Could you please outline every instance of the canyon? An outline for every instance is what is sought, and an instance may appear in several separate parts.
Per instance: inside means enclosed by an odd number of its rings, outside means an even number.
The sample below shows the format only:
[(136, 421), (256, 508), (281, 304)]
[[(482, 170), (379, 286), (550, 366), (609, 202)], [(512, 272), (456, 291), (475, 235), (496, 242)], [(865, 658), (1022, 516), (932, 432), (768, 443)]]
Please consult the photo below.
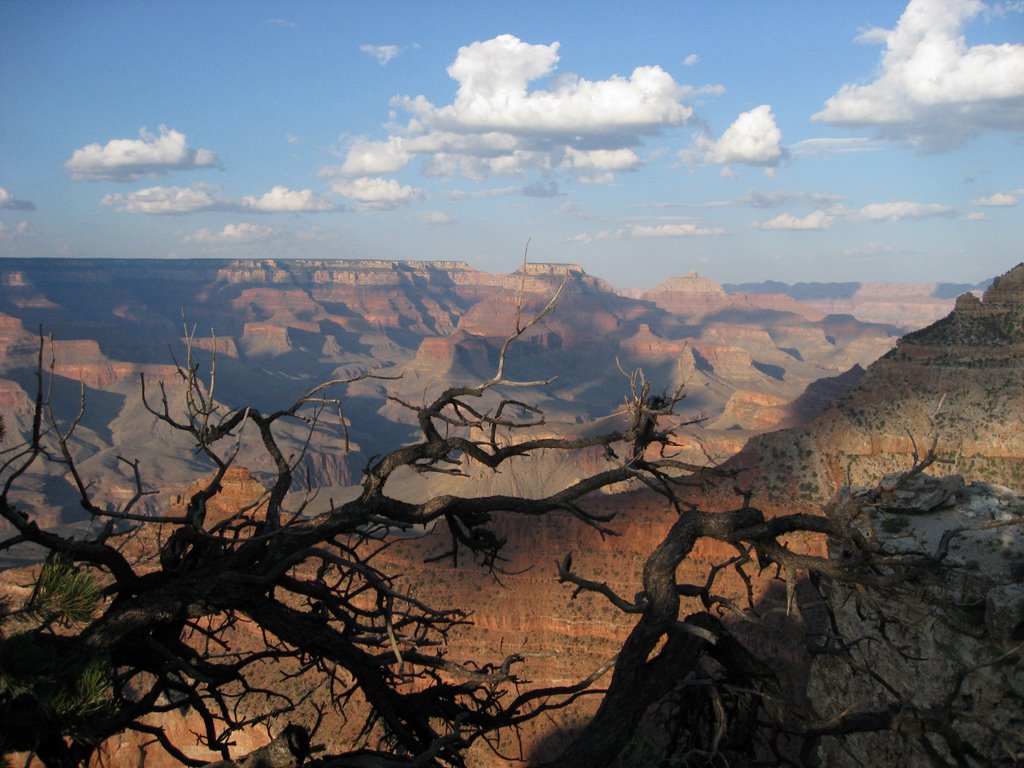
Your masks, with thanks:
[[(225, 405), (282, 406), (326, 378), (352, 379), (343, 392), (344, 415), (323, 423), (306, 456), (303, 480), (331, 499), (350, 491), (368, 457), (410, 439), (414, 413), (401, 403), (423, 403), (445, 385), (479, 382), (493, 375), (499, 347), (521, 317), (529, 317), (561, 289), (556, 310), (525, 334), (509, 355), (509, 379), (554, 381), (531, 392), (550, 434), (582, 435), (618, 419), (629, 384), (621, 372), (640, 368), (657, 389), (685, 388), (680, 429), (674, 451), (692, 463), (725, 463), (768, 515), (803, 510), (818, 513), (841, 486), (874, 484), (886, 472), (905, 469), (932, 444), (967, 481), (995, 481), (1022, 491), (1017, 421), (1000, 415), (1019, 412), (1024, 266), (998, 278), (982, 297), (935, 298), (935, 287), (919, 290), (931, 309), (945, 302), (946, 318), (921, 330), (883, 320), (913, 317), (899, 309), (900, 294), (874, 289), (871, 313), (889, 296), (891, 308), (864, 318), (836, 313), (781, 293), (732, 292), (691, 272), (639, 297), (622, 296), (575, 265), (527, 265), (515, 275), (487, 275), (458, 262), (23, 262), (4, 265), (0, 278), (0, 402), (9, 440), (28, 427), (40, 341), (34, 327), (54, 334), (43, 345), (44, 367), (53, 371), (53, 400), (63, 418), (73, 418), (83, 392), (86, 406), (75, 447), (99, 498), (122, 500), (133, 490), (118, 455), (139, 458), (147, 484), (160, 492), (146, 501), (153, 510), (180, 507), (190, 483), (210, 471), (147, 412), (139, 396), (139, 377), (178, 406), (184, 394), (172, 359), (217, 370), (216, 396)], [(495, 521), (507, 558), (498, 577), (472, 563), (428, 562), (448, 546), (441, 536), (408, 537), (381, 555), (378, 563), (433, 606), (460, 606), (473, 614), (473, 625), (451, 635), (449, 653), (457, 659), (486, 659), (515, 647), (528, 657), (524, 676), (539, 684), (570, 684), (596, 669), (621, 647), (632, 619), (596, 597), (559, 586), (553, 564), (572, 552), (578, 571), (626, 595), (635, 593), (646, 556), (656, 547), (674, 518), (661, 496), (626, 486), (592, 500), (590, 509), (614, 515), (615, 536), (603, 536), (566, 513), (553, 513), (527, 523), (510, 517)], [(500, 474), (464, 467), (465, 477), (403, 478), (404, 495), (509, 493), (536, 496), (569, 479), (600, 471), (608, 459), (597, 451), (566, 455), (546, 452), (514, 462)], [(813, 675), (800, 646), (800, 619), (770, 608), (779, 598), (779, 579), (757, 578), (751, 598), (764, 608), (766, 632), (735, 631), (764, 658), (789, 672), (794, 691)], [(22, 502), (55, 528), (84, 526), (59, 465), (26, 479)], [(259, 496), (273, 469), (262, 456), (241, 453), (221, 495), (224, 514)], [(583, 706), (555, 713), (543, 728), (526, 729), (518, 746), (525, 758), (548, 755), (593, 709)], [(679, 580), (696, 582), (733, 553), (729, 546), (701, 541), (680, 571)], [(698, 502), (709, 510), (737, 504), (732, 482), (702, 487)], [(738, 602), (748, 594), (738, 577), (720, 584)], [(794, 537), (793, 548), (822, 553), (813, 537)], [(307, 436), (298, 428), (282, 440), (298, 452)], [(476, 755), (481, 766), (495, 757)], [(125, 741), (125, 755), (139, 746)]]
[[(304, 469), (312, 486), (338, 488), (357, 484), (366, 459), (410, 438), (412, 414), (399, 403), (421, 402), (442, 386), (486, 380), (492, 375), (497, 353), (519, 316), (528, 317), (562, 287), (557, 309), (516, 343), (509, 354), (509, 378), (552, 381), (531, 394), (553, 431), (577, 431), (616, 414), (629, 392), (623, 372), (641, 368), (647, 381), (668, 392), (685, 385), (680, 421), (702, 420), (682, 450), (690, 462), (720, 461), (738, 451), (751, 435), (804, 421), (823, 403), (803, 391), (819, 379), (833, 379), (839, 387), (892, 347), (898, 336), (913, 327), (835, 313), (780, 293), (731, 293), (696, 272), (672, 279), (639, 297), (625, 296), (573, 264), (526, 264), (515, 274), (493, 276), (463, 262), (35, 259), (0, 260), (0, 409), (11, 437), (25, 434), (35, 391), (40, 332), (45, 336), (44, 367), (52, 376), (53, 402), (60, 416), (70, 419), (83, 392), (87, 409), (78, 430), (83, 465), (97, 493), (116, 500), (132, 490), (118, 455), (139, 459), (144, 479), (170, 495), (210, 468), (195, 458), (181, 459), (180, 449), (142, 405), (140, 378), (144, 378), (152, 399), (163, 386), (171, 403), (183, 395), (175, 361), (216, 369), (216, 398), (226, 406), (276, 407), (329, 379), (355, 379), (344, 388), (344, 426), (336, 419), (310, 448)], [(58, 471), (33, 478), (25, 502), (63, 524), (76, 524)], [(904, 292), (881, 293), (869, 308), (902, 306)], [(296, 451), (306, 438), (298, 428), (285, 439)], [(953, 300), (931, 296), (929, 306), (952, 306)], [(256, 475), (268, 470), (251, 457)]]

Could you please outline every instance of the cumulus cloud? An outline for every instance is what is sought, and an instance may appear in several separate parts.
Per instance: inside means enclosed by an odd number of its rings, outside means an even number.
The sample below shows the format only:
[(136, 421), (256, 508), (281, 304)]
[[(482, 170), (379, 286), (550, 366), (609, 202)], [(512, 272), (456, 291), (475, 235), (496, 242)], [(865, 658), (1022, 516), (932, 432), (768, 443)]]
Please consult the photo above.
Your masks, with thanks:
[(17, 199), (13, 194), (3, 187), (0, 187), (0, 209), (29, 211), (35, 210), (35, 206), (32, 202)]
[(402, 49), (395, 45), (376, 45), (364, 44), (359, 47), (360, 51), (376, 59), (381, 66), (385, 66), (399, 55)]
[(168, 187), (158, 186), (146, 188), (127, 194), (108, 194), (102, 198), (101, 204), (112, 207), (120, 212), (165, 215), (174, 215), (213, 210), (226, 210), (231, 208), (230, 203), (213, 195), (213, 188), (208, 185), (195, 185), (190, 187)]
[(216, 165), (216, 154), (209, 149), (194, 149), (189, 147), (185, 134), (161, 125), (156, 135), (144, 128), (140, 130), (138, 139), (114, 139), (103, 145), (93, 143), (74, 151), (71, 158), (64, 164), (74, 179), (124, 181), (134, 181), (147, 176), (164, 176), (171, 170), (189, 170), (210, 167)]
[(897, 221), (905, 219), (916, 219), (932, 217), (950, 217), (956, 214), (955, 209), (948, 205), (936, 204), (926, 204), (908, 201), (893, 201), (895, 202), (877, 203), (866, 205), (857, 212), (855, 217), (860, 220), (871, 221)]
[(786, 156), (781, 144), (781, 132), (776, 123), (770, 105), (765, 104), (740, 114), (717, 141), (703, 135), (696, 135), (694, 148), (680, 153), (680, 158), (685, 162), (702, 162), (718, 164), (738, 163), (765, 166), (774, 166)]
[(261, 212), (317, 212), (337, 210), (337, 206), (308, 189), (300, 190), (291, 190), (283, 186), (276, 186), (260, 197), (250, 196), (243, 197), (241, 203), (243, 208)]
[(409, 106), (419, 118), (441, 129), (473, 132), (495, 130), (517, 133), (553, 132), (565, 134), (652, 133), (665, 126), (684, 124), (692, 114), (692, 108), (679, 102), (688, 91), (658, 66), (637, 66), (628, 78), (616, 76), (603, 81), (592, 81), (572, 76), (559, 77), (550, 90), (529, 90), (529, 83), (551, 73), (559, 60), (557, 42), (547, 45), (530, 45), (508, 34), (460, 48), (455, 60), (447, 72), (459, 84), (453, 104), (438, 108), (422, 103)]
[(883, 137), (900, 140), (934, 151), (958, 146), (973, 135), (990, 130), (1021, 131), (1024, 126), (1024, 45), (1011, 43), (967, 45), (963, 28), (986, 7), (978, 0), (911, 0), (893, 30), (871, 30), (859, 36), (862, 42), (885, 42), (879, 75), (867, 84), (846, 84), (825, 105), (813, 118), (829, 124), (855, 128), (876, 128)]
[(798, 217), (786, 212), (782, 213), (771, 219), (763, 222), (755, 220), (752, 225), (756, 228), (764, 230), (820, 230), (830, 228), (835, 218), (822, 210), (816, 210), (805, 216)]
[(330, 185), (335, 192), (355, 201), (359, 210), (372, 211), (391, 210), (401, 205), (422, 198), (422, 190), (408, 186), (401, 185), (397, 180), (374, 177), (365, 177), (352, 180), (336, 179)]
[[(357, 177), (397, 173), (415, 158), (422, 158), (421, 172), (431, 176), (462, 176), (480, 181), (494, 175), (518, 175), (564, 171), (584, 181), (608, 181), (612, 172), (633, 170), (643, 163), (632, 147), (640, 146), (640, 137), (683, 125), (692, 117), (693, 109), (683, 101), (699, 93), (721, 93), (721, 86), (692, 87), (678, 83), (659, 66), (638, 66), (627, 76), (616, 76), (592, 81), (569, 73), (556, 73), (560, 44), (529, 44), (510, 34), (460, 47), (447, 72), (458, 86), (452, 103), (436, 105), (422, 95), (394, 97), (390, 102), (392, 112), (391, 135), (381, 142), (362, 137), (353, 140), (342, 166), (322, 169), (323, 175)], [(408, 121), (403, 126), (396, 123), (403, 113)]]
[(687, 67), (696, 65), (700, 60), (700, 56), (696, 53), (692, 53), (684, 58), (683, 63)]
[(1014, 206), (1018, 204), (1018, 198), (1016, 194), (1008, 193), (995, 193), (989, 196), (970, 200), (969, 204), (974, 206), (995, 207)]
[(348, 150), (344, 163), (340, 166), (329, 166), (320, 169), (320, 176), (363, 176), (396, 173), (403, 169), (409, 162), (412, 155), (403, 147), (405, 140), (401, 137), (391, 137), (385, 141), (372, 141), (361, 137), (354, 140)]
[(184, 238), (182, 242), (205, 244), (244, 244), (268, 239), (279, 234), (280, 230), (262, 225), (247, 223), (239, 223), (237, 224), (228, 224), (218, 231), (203, 228)]

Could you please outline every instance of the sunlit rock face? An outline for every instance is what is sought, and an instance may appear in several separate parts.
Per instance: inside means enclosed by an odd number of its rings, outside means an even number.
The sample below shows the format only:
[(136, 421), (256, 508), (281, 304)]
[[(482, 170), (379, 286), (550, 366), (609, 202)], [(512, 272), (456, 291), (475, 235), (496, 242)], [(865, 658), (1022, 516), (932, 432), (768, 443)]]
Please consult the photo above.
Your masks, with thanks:
[(893, 350), (869, 366), (856, 387), (837, 400), (815, 420), (792, 430), (755, 437), (734, 461), (751, 469), (751, 480), (760, 494), (777, 499), (789, 497), (815, 504), (825, 503), (845, 483), (869, 485), (886, 473), (909, 467), (916, 452), (920, 456), (934, 443), (937, 453), (950, 462), (946, 469), (961, 473), (969, 481), (991, 481), (1024, 491), (1024, 430), (1020, 429), (1024, 400), (1024, 271), (1024, 264), (996, 279), (980, 300), (972, 294), (961, 296), (952, 312), (930, 326), (904, 336)]

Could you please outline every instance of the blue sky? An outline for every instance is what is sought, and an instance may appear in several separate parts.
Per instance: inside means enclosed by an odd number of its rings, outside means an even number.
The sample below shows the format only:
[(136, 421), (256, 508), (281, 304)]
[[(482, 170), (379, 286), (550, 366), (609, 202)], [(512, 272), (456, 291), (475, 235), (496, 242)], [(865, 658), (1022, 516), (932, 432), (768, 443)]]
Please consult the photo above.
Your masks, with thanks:
[(693, 269), (718, 280), (981, 281), (1024, 260), (1024, 3), (936, 0), (902, 2), (501, 2), (39, 2), (0, 0), (0, 256), (459, 259), (488, 271), (513, 271), (529, 239), (531, 261), (575, 262), (620, 288), (647, 287)]

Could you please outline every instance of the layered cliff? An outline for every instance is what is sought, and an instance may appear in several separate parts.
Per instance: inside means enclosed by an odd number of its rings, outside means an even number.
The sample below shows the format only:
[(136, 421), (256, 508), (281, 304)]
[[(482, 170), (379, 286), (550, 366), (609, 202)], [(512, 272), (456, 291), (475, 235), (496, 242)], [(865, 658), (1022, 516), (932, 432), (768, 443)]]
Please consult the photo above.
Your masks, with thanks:
[(922, 456), (933, 444), (950, 471), (960, 472), (968, 481), (991, 481), (1024, 490), (1024, 440), (1017, 416), (1024, 406), (1024, 267), (1019, 265), (994, 281), (980, 300), (970, 293), (959, 297), (951, 314), (921, 330), (904, 336), (893, 350), (869, 366), (855, 387), (814, 420), (795, 429), (754, 437), (735, 461), (735, 465), (750, 468), (749, 478), (755, 490), (777, 503), (821, 504), (845, 484), (870, 484), (885, 473), (908, 467), (915, 453)]

